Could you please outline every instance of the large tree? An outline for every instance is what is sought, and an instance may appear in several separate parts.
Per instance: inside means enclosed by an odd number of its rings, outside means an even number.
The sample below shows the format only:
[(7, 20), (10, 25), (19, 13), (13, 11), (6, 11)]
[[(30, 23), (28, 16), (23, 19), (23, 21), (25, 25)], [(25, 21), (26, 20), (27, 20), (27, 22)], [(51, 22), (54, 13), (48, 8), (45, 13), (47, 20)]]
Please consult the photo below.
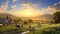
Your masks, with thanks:
[(56, 11), (58, 12), (54, 13), (54, 19), (55, 23), (60, 23), (60, 11)]
[(28, 20), (29, 23), (33, 23), (33, 20), (31, 19)]

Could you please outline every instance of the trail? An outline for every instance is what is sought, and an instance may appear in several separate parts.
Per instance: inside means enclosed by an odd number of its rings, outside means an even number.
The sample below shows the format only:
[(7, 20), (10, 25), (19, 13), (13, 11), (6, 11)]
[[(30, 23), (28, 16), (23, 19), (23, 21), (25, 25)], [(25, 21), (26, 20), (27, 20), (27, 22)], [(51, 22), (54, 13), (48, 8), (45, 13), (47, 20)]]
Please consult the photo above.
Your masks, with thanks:
[(0, 33), (1, 34), (21, 34), (23, 32), (17, 31), (7, 31), (9, 32), (4, 32)]
[(20, 34), (25, 34), (31, 32), (29, 31), (25, 31)]

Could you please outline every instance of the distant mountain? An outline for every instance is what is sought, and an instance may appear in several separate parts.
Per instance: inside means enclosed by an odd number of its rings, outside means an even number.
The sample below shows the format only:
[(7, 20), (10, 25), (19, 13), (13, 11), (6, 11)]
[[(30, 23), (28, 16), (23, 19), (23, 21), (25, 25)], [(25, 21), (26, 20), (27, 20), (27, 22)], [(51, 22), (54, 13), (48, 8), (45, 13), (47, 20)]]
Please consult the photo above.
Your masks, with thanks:
[[(53, 20), (53, 15), (49, 14), (45, 14), (43, 15), (42, 15), (34, 17), (24, 18), (24, 17), (21, 19), (28, 19), (39, 20)], [(22, 17), (18, 17), (14, 15), (6, 13), (0, 13), (0, 17), (6, 17), (8, 15), (12, 18), (16, 19), (17, 17), (18, 19)]]
[(0, 13), (0, 17), (6, 17), (8, 15), (12, 18), (17, 18), (17, 17), (11, 14), (5, 13)]
[(43, 14), (45, 15), (34, 16), (36, 17), (32, 17), (24, 18), (23, 16), (23, 19), (30, 19), (37, 20), (41, 20), (46, 21), (53, 20), (53, 15), (49, 14)]
[(45, 20), (53, 20), (53, 15), (49, 14), (45, 14), (38, 17)]

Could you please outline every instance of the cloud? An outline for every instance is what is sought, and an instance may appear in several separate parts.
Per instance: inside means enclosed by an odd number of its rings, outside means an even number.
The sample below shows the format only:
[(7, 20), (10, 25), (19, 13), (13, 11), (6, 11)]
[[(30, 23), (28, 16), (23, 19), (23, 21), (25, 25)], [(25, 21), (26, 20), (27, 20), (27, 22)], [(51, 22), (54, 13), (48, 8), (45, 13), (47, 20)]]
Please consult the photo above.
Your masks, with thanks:
[(43, 13), (48, 14), (53, 14), (57, 11), (60, 11), (60, 2), (59, 2), (57, 3), (56, 3), (53, 5), (46, 8), (42, 9)]
[(7, 1), (3, 4), (5, 5), (2, 5), (0, 9), (0, 13), (2, 13), (6, 12), (8, 5), (9, 1)]
[(17, 0), (13, 0), (13, 2), (19, 1)]
[(8, 13), (13, 14), (14, 10), (15, 12), (16, 6), (17, 5), (13, 5), (9, 8), (11, 8), (11, 10), (7, 11), (8, 7), (9, 3), (8, 5), (9, 1), (8, 0), (1, 6), (0, 11), (0, 13)]
[[(11, 10), (9, 11), (7, 11), (9, 1), (5, 1), (7, 2), (3, 4), (5, 5), (2, 5), (0, 9), (0, 13), (9, 13), (15, 15), (20, 15), (17, 13), (19, 13), (23, 10), (27, 9), (31, 9), (29, 10), (33, 9), (34, 12), (36, 10), (38, 12), (40, 11), (35, 8), (39, 7), (37, 6), (41, 4), (33, 4), (29, 2), (27, 4), (25, 3), (20, 4), (20, 6), (23, 6), (21, 7), (17, 10), (16, 11), (16, 6), (18, 5), (13, 5), (11, 6)], [(13, 1), (15, 2), (16, 0)], [(33, 7), (34, 8), (32, 8), (32, 7)], [(40, 14), (41, 14), (41, 13), (40, 12)]]
[(15, 10), (16, 12), (16, 5), (12, 5), (11, 8), (11, 10), (7, 12), (7, 13), (11, 14), (16, 15)]
[(52, 7), (51, 5), (51, 8), (55, 8), (56, 10), (60, 10), (60, 0), (57, 4), (56, 2)]
[[(11, 14), (20, 16), (20, 14), (23, 10), (27, 10), (34, 9), (31, 11), (38, 11), (36, 12), (40, 15), (47, 14), (52, 14), (58, 10), (60, 10), (60, 2), (56, 3), (53, 5), (46, 8), (39, 8), (41, 4), (42, 3), (37, 4), (33, 4), (29, 2), (27, 4), (25, 3), (20, 4), (20, 7), (17, 11), (16, 8), (17, 5), (13, 5), (11, 6), (11, 10), (9, 11), (7, 11), (7, 9), (9, 1), (5, 1), (7, 2), (5, 4), (1, 6), (0, 11), (0, 13), (10, 13)], [(16, 0), (13, 1), (15, 2)], [(18, 15), (18, 13), (19, 13), (19, 14)]]
[(10, 12), (11, 11), (14, 11), (16, 9), (16, 5), (12, 5), (11, 8)]
[[(27, 4), (25, 3), (20, 4), (20, 8), (18, 10), (15, 11), (10, 13), (14, 13), (14, 15), (21, 16), (20, 14), (25, 11), (31, 11), (31, 12), (33, 11), (34, 12), (36, 11), (36, 13), (40, 15), (40, 14), (43, 14), (39, 11), (40, 9), (38, 10), (35, 7), (38, 7), (38, 5), (40, 5), (40, 4), (32, 4), (32, 3), (27, 3)], [(32, 7), (34, 7), (32, 8)], [(14, 6), (13, 7), (14, 7)], [(13, 9), (14, 9), (14, 8)]]
[[(16, 12), (14, 12), (14, 15), (20, 15), (18, 13), (21, 13), (22, 12), (22, 10), (31, 9), (31, 8), (41, 14), (40, 15), (43, 15), (43, 14), (52, 14), (55, 13), (56, 11), (59, 10), (59, 8), (60, 6), (58, 5), (59, 3), (56, 3), (53, 5), (46, 8), (38, 8), (38, 6), (40, 6), (41, 4), (32, 4), (32, 3), (27, 3), (26, 5), (25, 3), (20, 4), (20, 6), (23, 6), (18, 10)], [(20, 10), (20, 9), (22, 9)], [(59, 7), (58, 6), (59, 6)], [(33, 7), (33, 8), (32, 7)], [(13, 13), (13, 12), (12, 13)]]

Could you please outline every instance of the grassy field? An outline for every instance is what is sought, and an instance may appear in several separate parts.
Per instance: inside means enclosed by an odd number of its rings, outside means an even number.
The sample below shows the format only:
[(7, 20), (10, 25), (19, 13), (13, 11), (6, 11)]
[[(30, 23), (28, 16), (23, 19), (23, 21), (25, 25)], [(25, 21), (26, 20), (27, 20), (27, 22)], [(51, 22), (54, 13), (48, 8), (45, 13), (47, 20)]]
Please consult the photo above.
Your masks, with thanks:
[(11, 31), (11, 30), (15, 30), (17, 28), (13, 25), (7, 25), (5, 26), (1, 26), (0, 28), (0, 32)]
[(36, 27), (39, 25), (35, 24), (28, 24), (28, 25), (23, 25), (25, 26), (21, 29), (23, 30), (17, 29), (15, 25), (11, 25), (1, 26), (0, 28), (0, 32), (13, 31), (11, 30), (23, 31), (30, 29), (28, 28), (29, 26), (30, 25), (34, 26), (35, 27), (35, 31), (32, 31), (26, 34), (35, 34), (33, 33), (38, 34), (60, 34), (60, 24), (50, 24), (52, 25), (48, 24), (42, 24), (42, 27), (38, 28), (40, 27)]
[[(35, 34), (60, 34), (60, 24), (54, 24), (50, 25), (46, 24), (43, 24), (44, 27), (40, 28), (36, 28), (35, 30)], [(29, 34), (34, 34), (33, 30), (32, 32), (27, 33)]]

